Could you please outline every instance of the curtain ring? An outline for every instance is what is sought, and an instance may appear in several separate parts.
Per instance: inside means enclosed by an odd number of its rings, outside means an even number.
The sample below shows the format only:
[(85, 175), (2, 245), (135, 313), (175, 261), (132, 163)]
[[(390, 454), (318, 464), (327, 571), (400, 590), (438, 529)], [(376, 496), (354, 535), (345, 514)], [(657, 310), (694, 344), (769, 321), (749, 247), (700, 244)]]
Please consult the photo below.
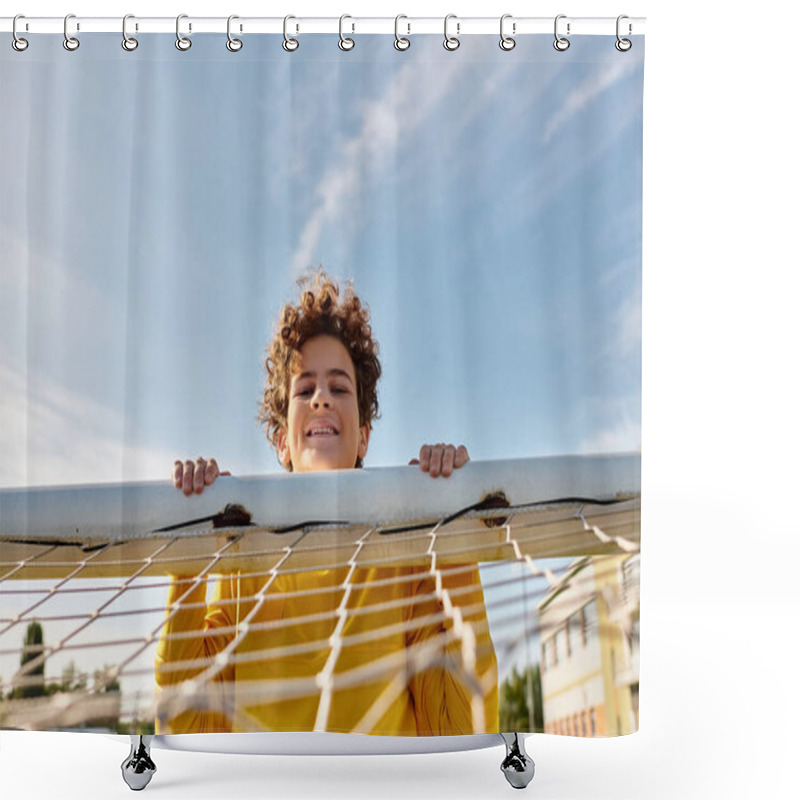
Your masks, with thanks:
[[(630, 39), (620, 37), (620, 24), (622, 19), (629, 19), (628, 15), (621, 15), (617, 18), (616, 27), (616, 36), (617, 40), (615, 44), (616, 49), (621, 52), (626, 52), (631, 49), (632, 43)], [(629, 22), (629, 36), (632, 30), (632, 27)]]
[[(570, 42), (568, 38), (559, 36), (558, 29), (558, 24), (560, 19), (566, 19), (568, 15), (560, 14), (555, 17), (554, 30), (555, 39), (554, 44), (555, 49), (561, 52), (565, 51), (570, 47)], [(568, 21), (567, 26), (567, 33), (569, 36), (570, 30), (570, 24)]]
[(284, 19), (283, 32), (284, 40), (282, 44), (284, 50), (288, 52), (292, 52), (298, 49), (299, 45), (299, 40), (288, 36), (287, 29), (289, 19), (297, 19), (292, 15), (287, 15)]
[[(399, 36), (399, 19), (407, 19), (407, 15), (398, 15), (395, 19), (395, 38), (394, 47), (399, 51), (406, 51), (410, 46), (410, 39)], [(410, 24), (407, 23), (408, 32), (410, 35)]]
[(181, 35), (180, 28), (180, 23), (182, 19), (188, 18), (188, 14), (179, 14), (176, 20), (176, 42), (175, 44), (176, 48), (182, 51), (186, 51), (191, 47), (192, 43), (190, 39)]
[(237, 52), (242, 49), (243, 45), (242, 40), (232, 36), (231, 31), (231, 21), (240, 18), (236, 15), (232, 15), (228, 17), (227, 28), (227, 39), (226, 46), (229, 51), (233, 52)]
[(77, 16), (74, 14), (66, 14), (64, 21), (64, 38), (63, 47), (69, 51), (74, 51), (79, 47), (80, 43), (78, 38), (69, 36), (68, 33), (68, 20)]
[(123, 37), (121, 45), (126, 51), (131, 52), (138, 48), (138, 41), (136, 38), (127, 36), (127, 20), (135, 18), (133, 14), (128, 14), (123, 17), (122, 26), (122, 37)]
[[(341, 50), (346, 51), (353, 50), (355, 43), (353, 39), (343, 35), (343, 23), (345, 19), (352, 19), (351, 15), (345, 14), (340, 17), (339, 24), (339, 37), (340, 37), (338, 45)], [(353, 29), (354, 31), (354, 24)]]
[(502, 50), (507, 51), (513, 50), (516, 44), (515, 39), (510, 36), (506, 36), (504, 33), (504, 23), (506, 19), (512, 18), (512, 14), (504, 14), (500, 20), (500, 41), (499, 45)]
[[(449, 51), (456, 51), (460, 45), (460, 41), (456, 36), (452, 37), (448, 35), (448, 20), (457, 18), (457, 15), (453, 14), (449, 14), (445, 17), (444, 24), (444, 38), (443, 47)], [(460, 25), (457, 25), (457, 34), (460, 27)]]
[(14, 16), (12, 26), (13, 39), (12, 40), (12, 46), (16, 52), (21, 52), (27, 49), (29, 43), (26, 39), (19, 36), (17, 32), (17, 20), (26, 18), (22, 14)]

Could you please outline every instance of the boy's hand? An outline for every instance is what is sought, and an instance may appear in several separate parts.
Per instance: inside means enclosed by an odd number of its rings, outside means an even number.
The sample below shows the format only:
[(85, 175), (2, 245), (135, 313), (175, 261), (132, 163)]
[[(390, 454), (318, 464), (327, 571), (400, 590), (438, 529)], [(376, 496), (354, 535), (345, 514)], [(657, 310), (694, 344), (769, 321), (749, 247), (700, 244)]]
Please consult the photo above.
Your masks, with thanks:
[(423, 472), (427, 472), (434, 478), (439, 476), (448, 477), (452, 474), (453, 470), (461, 467), (469, 461), (469, 455), (465, 446), (460, 444), (457, 448), (453, 445), (440, 443), (435, 445), (423, 445), (420, 449), (419, 458), (410, 460), (409, 465), (418, 464)]
[(212, 484), (219, 475), (230, 475), (230, 472), (220, 472), (219, 468), (215, 459), (206, 460), (200, 457), (195, 461), (189, 460), (184, 461), (176, 460), (173, 467), (173, 484), (175, 488), (182, 489), (186, 496), (193, 494), (202, 494), (205, 486)]

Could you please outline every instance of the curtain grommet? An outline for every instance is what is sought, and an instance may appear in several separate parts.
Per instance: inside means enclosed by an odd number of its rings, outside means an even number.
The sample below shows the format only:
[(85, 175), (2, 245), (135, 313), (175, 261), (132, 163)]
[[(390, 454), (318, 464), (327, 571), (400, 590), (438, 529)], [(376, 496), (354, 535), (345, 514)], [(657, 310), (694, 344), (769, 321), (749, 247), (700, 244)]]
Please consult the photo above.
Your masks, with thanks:
[[(623, 52), (629, 51), (632, 47), (632, 43), (630, 39), (621, 37), (620, 30), (620, 24), (623, 19), (629, 19), (628, 15), (621, 15), (617, 18), (616, 25), (616, 39), (615, 46), (618, 51)], [(628, 35), (630, 35), (632, 31), (632, 26), (629, 22), (628, 29), (629, 27)]]
[[(554, 32), (555, 40), (553, 45), (556, 50), (560, 52), (566, 51), (570, 46), (570, 40), (565, 36), (560, 36), (558, 30), (559, 20), (567, 18), (567, 15), (560, 14), (555, 17), (554, 26)], [(568, 21), (567, 26), (567, 37), (570, 33), (570, 24)]]
[[(399, 35), (399, 23), (400, 19), (407, 19), (407, 16), (400, 14), (395, 19), (395, 37), (394, 46), (397, 51), (404, 51), (408, 50), (411, 44), (410, 39)], [(410, 34), (410, 24), (407, 23), (407, 35)]]
[(129, 52), (136, 50), (139, 44), (138, 39), (127, 35), (127, 20), (136, 18), (132, 14), (128, 14), (123, 17), (122, 26), (122, 40), (121, 44), (122, 48)]
[(457, 50), (460, 46), (460, 40), (458, 39), (458, 35), (460, 28), (460, 23), (457, 23), (456, 32), (456, 36), (450, 36), (448, 33), (448, 24), (450, 19), (457, 19), (457, 15), (453, 14), (449, 14), (445, 17), (444, 24), (444, 40), (443, 44), (444, 48), (451, 52)]
[(243, 46), (243, 41), (240, 39), (232, 36), (231, 29), (231, 22), (235, 19), (239, 19), (238, 15), (232, 15), (228, 17), (227, 26), (227, 37), (226, 48), (231, 52), (239, 52)]
[[(295, 52), (299, 47), (299, 40), (288, 35), (288, 21), (292, 19), (296, 19), (296, 17), (292, 15), (288, 15), (284, 17), (283, 30), (283, 34), (284, 40), (282, 44), (283, 49), (288, 52)], [(299, 25), (296, 29), (299, 30)]]
[(23, 52), (28, 48), (29, 44), (28, 40), (18, 35), (17, 30), (17, 21), (20, 19), (25, 19), (24, 15), (19, 14), (13, 18), (12, 29), (12, 46), (15, 51), (19, 52)]
[[(76, 18), (76, 14), (66, 14), (64, 21), (64, 38), (63, 47), (70, 52), (77, 50), (80, 45), (78, 37), (70, 36), (68, 32), (68, 23), (70, 19)], [(79, 30), (79, 26), (76, 26), (76, 30)]]
[(177, 49), (183, 52), (187, 51), (192, 45), (191, 39), (182, 35), (180, 31), (180, 23), (182, 19), (188, 18), (188, 14), (179, 14), (176, 20), (176, 40), (175, 45)]
[[(347, 52), (353, 49), (355, 45), (354, 39), (344, 36), (343, 29), (343, 24), (345, 19), (352, 19), (351, 15), (345, 14), (339, 18), (339, 40), (338, 45), (341, 50)], [(354, 30), (354, 24), (351, 23), (353, 32)]]
[[(500, 20), (500, 38), (499, 47), (506, 52), (513, 50), (516, 45), (515, 39), (511, 36), (507, 36), (504, 31), (504, 24), (506, 19), (512, 19), (512, 14), (503, 14)], [(515, 32), (515, 22), (512, 28), (512, 32)]]

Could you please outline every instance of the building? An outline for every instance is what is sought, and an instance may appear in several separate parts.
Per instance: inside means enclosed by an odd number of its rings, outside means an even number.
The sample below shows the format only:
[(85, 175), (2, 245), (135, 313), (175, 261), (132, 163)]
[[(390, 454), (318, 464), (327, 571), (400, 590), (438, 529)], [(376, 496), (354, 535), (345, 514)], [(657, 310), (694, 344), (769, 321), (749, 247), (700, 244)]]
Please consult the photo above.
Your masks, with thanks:
[(638, 730), (639, 656), (639, 553), (631, 555), (586, 557), (575, 560), (538, 606), (540, 627), (542, 696), (545, 732), (581, 736), (608, 736), (632, 733)]

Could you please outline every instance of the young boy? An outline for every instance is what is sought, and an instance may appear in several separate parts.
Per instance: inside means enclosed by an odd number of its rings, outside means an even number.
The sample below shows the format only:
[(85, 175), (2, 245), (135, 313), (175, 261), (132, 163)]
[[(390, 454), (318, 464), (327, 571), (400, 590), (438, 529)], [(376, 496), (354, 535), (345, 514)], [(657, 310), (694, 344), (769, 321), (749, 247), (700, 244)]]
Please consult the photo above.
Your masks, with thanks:
[[(191, 576), (171, 576), (167, 613), (156, 656), (156, 680), (163, 690), (194, 678), (207, 690), (183, 707), (173, 701), (156, 728), (161, 733), (322, 730), (390, 735), (449, 735), (497, 731), (497, 663), (489, 632), (477, 564), (443, 570), (442, 589), (447, 592), (457, 613), (445, 614), (434, 577), (426, 567), (337, 567), (331, 569), (219, 576), (208, 605), (204, 582), (191, 589), (171, 618), (171, 609), (193, 584)], [(267, 378), (260, 416), (283, 467), (294, 472), (360, 468), (367, 453), (372, 424), (378, 415), (377, 382), (381, 373), (377, 343), (372, 337), (368, 312), (350, 286), (341, 298), (337, 285), (321, 271), (307, 285), (298, 304), (285, 306), (266, 360)], [(414, 463), (433, 477), (446, 477), (469, 460), (465, 446), (423, 445)], [(173, 483), (186, 494), (200, 493), (221, 474), (214, 458), (174, 464)], [(348, 572), (350, 589), (342, 627), (339, 613)], [(464, 637), (474, 649), (475, 663), (464, 664)], [(332, 659), (331, 637), (338, 625), (341, 648)], [(453, 636), (454, 617), (463, 619), (460, 636)]]

